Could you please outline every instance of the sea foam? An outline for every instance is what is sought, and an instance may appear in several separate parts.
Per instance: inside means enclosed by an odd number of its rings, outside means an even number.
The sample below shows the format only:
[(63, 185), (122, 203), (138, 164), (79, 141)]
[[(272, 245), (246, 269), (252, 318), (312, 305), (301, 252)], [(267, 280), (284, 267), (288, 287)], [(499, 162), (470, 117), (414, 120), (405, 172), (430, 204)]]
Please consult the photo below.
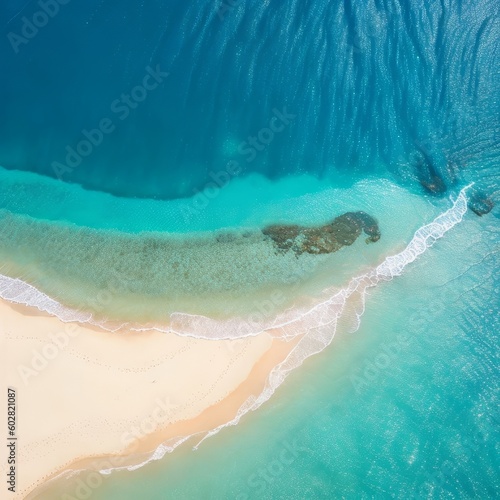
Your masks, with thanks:
[[(406, 265), (414, 260), (429, 247), (448, 230), (461, 220), (467, 208), (466, 190), (469, 186), (461, 190), (452, 208), (436, 218), (431, 224), (424, 226), (417, 231), (409, 244), (402, 252), (386, 258), (380, 265), (364, 274), (351, 279), (346, 287), (326, 289), (323, 294), (327, 299), (311, 304), (307, 304), (283, 311), (269, 317), (255, 314), (233, 317), (226, 319), (216, 319), (205, 316), (178, 312), (170, 315), (169, 325), (154, 324), (146, 325), (127, 322), (113, 323), (97, 318), (89, 311), (75, 309), (65, 306), (35, 287), (18, 278), (14, 278), (0, 274), (0, 296), (8, 301), (33, 307), (57, 317), (64, 322), (88, 323), (108, 331), (116, 331), (125, 328), (135, 331), (153, 330), (209, 340), (236, 339), (257, 335), (265, 331), (275, 337), (290, 339), (310, 331), (334, 324), (342, 314), (347, 301), (357, 295), (362, 309), (364, 305), (364, 294), (366, 289), (400, 274)], [(319, 346), (324, 346), (328, 336), (324, 339), (320, 334)], [(313, 336), (307, 334), (308, 341), (313, 343)]]
[[(167, 330), (183, 335), (214, 339), (219, 338), (239, 338), (264, 332), (280, 338), (291, 339), (299, 336), (297, 344), (292, 348), (285, 360), (274, 367), (268, 377), (264, 388), (260, 394), (251, 396), (241, 405), (233, 419), (207, 432), (201, 432), (188, 436), (179, 436), (159, 445), (153, 453), (147, 457), (143, 455), (137, 464), (125, 466), (105, 468), (99, 471), (105, 475), (120, 469), (134, 470), (143, 466), (152, 461), (161, 459), (166, 453), (170, 453), (187, 440), (196, 436), (201, 437), (194, 447), (196, 450), (204, 440), (216, 434), (226, 427), (237, 425), (245, 414), (256, 410), (270, 398), (291, 372), (301, 366), (306, 359), (324, 350), (332, 341), (338, 330), (339, 321), (350, 314), (354, 323), (353, 330), (358, 329), (364, 309), (367, 290), (402, 274), (407, 265), (413, 262), (448, 231), (461, 222), (467, 210), (467, 202), (466, 191), (470, 185), (461, 190), (452, 207), (437, 217), (429, 224), (423, 226), (416, 231), (412, 239), (403, 251), (385, 258), (382, 263), (364, 274), (352, 278), (344, 288), (328, 290), (330, 297), (308, 308), (289, 310), (280, 314), (263, 325), (260, 331), (242, 331), (236, 327), (235, 320), (218, 321), (202, 316), (178, 314), (176, 318), (176, 328), (171, 327)], [(0, 295), (9, 300), (25, 304), (36, 303), (39, 309), (49, 311), (58, 311), (58, 316), (65, 321), (75, 321), (84, 320), (78, 311), (65, 310), (56, 302), (22, 281), (0, 276)], [(353, 302), (356, 304), (353, 310), (347, 306)], [(231, 337), (231, 333), (237, 331), (239, 335)]]
[[(241, 405), (233, 419), (205, 433), (197, 433), (191, 436), (180, 436), (160, 445), (150, 457), (133, 466), (119, 467), (115, 470), (121, 469), (134, 470), (152, 461), (160, 459), (167, 453), (172, 452), (189, 438), (203, 434), (193, 449), (197, 449), (205, 439), (213, 436), (226, 427), (237, 425), (245, 414), (256, 410), (269, 399), (292, 371), (301, 366), (306, 359), (324, 350), (332, 341), (337, 331), (337, 326), (346, 310), (347, 301), (355, 296), (359, 299), (359, 307), (355, 313), (355, 330), (359, 327), (361, 317), (364, 310), (366, 291), (382, 282), (391, 280), (402, 273), (408, 264), (412, 263), (448, 231), (461, 222), (467, 210), (467, 201), (466, 192), (470, 185), (462, 189), (450, 209), (441, 214), (430, 223), (418, 229), (410, 242), (402, 252), (388, 257), (379, 265), (370, 271), (351, 280), (347, 286), (337, 291), (328, 299), (307, 310), (285, 313), (268, 324), (266, 331), (275, 330), (279, 332), (277, 336), (289, 338), (302, 335), (302, 337), (283, 362), (274, 367), (268, 377), (263, 391), (257, 396), (251, 396)], [(214, 327), (214, 323), (207, 318), (183, 315), (184, 324), (206, 329)], [(113, 469), (107, 469), (99, 471), (108, 475)], [(225, 328), (235, 326), (230, 322), (225, 322)]]
[(361, 308), (355, 314), (355, 330), (359, 327), (361, 315), (364, 310), (366, 293), (367, 289), (375, 286), (381, 282), (391, 280), (395, 277), (401, 275), (406, 266), (413, 262), (447, 232), (457, 224), (461, 222), (467, 210), (467, 202), (466, 191), (471, 185), (462, 189), (450, 209), (438, 216), (433, 222), (418, 229), (410, 242), (402, 252), (388, 257), (377, 267), (365, 274), (352, 279), (346, 287), (338, 291), (330, 298), (304, 313), (295, 320), (279, 327), (281, 329), (291, 329), (294, 335), (304, 334), (303, 336), (284, 361), (275, 366), (268, 377), (264, 390), (257, 397), (251, 396), (242, 404), (233, 420), (221, 425), (210, 431), (197, 443), (196, 448), (206, 439), (216, 434), (225, 427), (238, 424), (242, 417), (250, 411), (255, 411), (270, 398), (291, 372), (300, 366), (308, 358), (324, 350), (332, 341), (337, 331), (337, 325), (343, 315), (347, 301), (357, 294)]

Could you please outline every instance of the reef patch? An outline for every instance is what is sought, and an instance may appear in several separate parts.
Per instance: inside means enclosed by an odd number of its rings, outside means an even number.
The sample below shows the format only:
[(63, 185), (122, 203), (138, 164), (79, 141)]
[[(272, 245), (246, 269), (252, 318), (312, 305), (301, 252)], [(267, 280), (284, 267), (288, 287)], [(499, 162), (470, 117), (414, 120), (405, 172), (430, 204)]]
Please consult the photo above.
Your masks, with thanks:
[(488, 213), (492, 210), (494, 206), (494, 202), (481, 191), (473, 191), (470, 196), (468, 201), (468, 205), (469, 209), (479, 216), (484, 215)]
[(318, 227), (307, 227), (296, 225), (277, 224), (266, 227), (261, 231), (264, 235), (272, 240), (278, 252), (285, 253), (291, 250), (298, 256), (303, 253), (316, 254), (327, 254), (335, 252), (346, 246), (352, 245), (363, 231), (368, 235), (366, 243), (379, 241), (381, 234), (376, 219), (364, 212), (348, 212), (335, 218), (331, 223)]

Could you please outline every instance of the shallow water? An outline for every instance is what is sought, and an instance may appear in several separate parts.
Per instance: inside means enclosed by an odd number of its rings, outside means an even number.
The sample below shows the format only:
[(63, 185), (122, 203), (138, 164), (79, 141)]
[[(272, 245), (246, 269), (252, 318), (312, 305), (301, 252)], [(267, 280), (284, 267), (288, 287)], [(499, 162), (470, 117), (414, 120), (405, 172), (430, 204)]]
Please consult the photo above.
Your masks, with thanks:
[[(498, 50), (498, 4), (495, 0), (421, 1), (371, 0), (367, 2), (291, 1), (276, 5), (256, 0), (241, 2), (219, 15), (219, 4), (208, 0), (131, 3), (124, 8), (108, 0), (69, 3), (27, 43), (10, 44), (8, 33), (21, 34), (24, 16), (29, 20), (40, 9), (21, 0), (11, 0), (0, 5), (4, 39), (0, 51), (7, 73), (15, 76), (1, 81), (0, 164), (7, 168), (32, 171), (121, 196), (171, 198), (191, 196), (227, 168), (228, 161), (238, 162), (241, 176), (255, 171), (274, 179), (293, 174), (309, 173), (345, 185), (369, 174), (394, 173), (401, 181), (429, 180), (435, 170), (449, 186), (460, 181), (464, 170), (482, 161), (481, 170), (493, 173), (498, 152)], [(124, 105), (127, 96), (155, 68), (168, 75), (142, 99)], [(80, 147), (83, 157), (66, 161), (69, 147), (75, 150), (105, 118), (116, 128), (103, 134), (100, 144)]]
[[(474, 181), (469, 195), (498, 204), (500, 172), (498, 49), (499, 7), (495, 0), (357, 1), (222, 2), (173, 0), (122, 5), (106, 0), (71, 1), (23, 43), (13, 36), (41, 9), (37, 3), (11, 0), (0, 5), (3, 40), (0, 55), (7, 78), (0, 79), (0, 223), (1, 295), (69, 320), (90, 321), (113, 329), (128, 321), (136, 327), (176, 328), (178, 333), (213, 337), (250, 335), (279, 320), (292, 304), (298, 312), (308, 310), (404, 249), (417, 230), (450, 208), (462, 187)], [(191, 452), (189, 445), (135, 472), (115, 472), (91, 493), (95, 499), (177, 498), (490, 498), (498, 496), (498, 358), (498, 207), (480, 219), (471, 212), (392, 281), (382, 280), (367, 292), (365, 313), (358, 296), (329, 348), (304, 362), (266, 404)], [(345, 212), (363, 210), (377, 219), (383, 237), (369, 246), (363, 239), (328, 256), (277, 254), (273, 246), (252, 235), (271, 223), (322, 225)], [(297, 324), (293, 334), (308, 328), (308, 318)], [(69, 480), (64, 489), (74, 496), (76, 483)], [(60, 498), (57, 488), (38, 498)], [(336, 331), (323, 326), (326, 340)], [(137, 90), (148, 79), (150, 91)]]
[[(224, 187), (224, 195), (230, 199), (240, 193), (240, 217), (224, 224), (223, 218), (213, 217), (224, 225), (222, 230), (181, 233), (178, 219), (172, 218), (171, 231), (159, 231), (167, 226), (160, 214), (169, 212), (178, 201), (130, 200), (110, 197), (117, 207), (117, 221), (110, 216), (103, 219), (101, 210), (86, 210), (84, 227), (79, 206), (85, 206), (85, 191), (69, 185), (64, 192), (57, 181), (4, 170), (6, 206), (0, 213), (0, 230), (4, 236), (0, 243), (0, 256), (4, 264), (3, 273), (15, 278), (21, 277), (64, 304), (76, 309), (88, 310), (98, 317), (127, 321), (166, 321), (172, 312), (202, 313), (220, 316), (253, 312), (256, 302), (278, 290), (283, 295), (280, 307), (288, 307), (299, 293), (320, 293), (325, 286), (339, 285), (368, 266), (376, 265), (389, 251), (396, 251), (422, 223), (437, 215), (447, 201), (430, 205), (423, 199), (384, 179), (362, 181), (350, 188), (337, 189), (326, 183), (314, 192), (304, 192), (303, 183), (312, 185), (315, 181), (305, 176), (275, 182), (259, 178), (257, 187), (249, 179)], [(319, 226), (346, 212), (363, 210), (377, 218), (382, 237), (378, 242), (366, 244), (366, 236), (330, 255), (296, 254), (292, 251), (281, 252), (259, 231), (270, 222), (295, 223)], [(66, 199), (59, 213), (50, 213), (54, 205), (49, 202), (51, 189)], [(214, 199), (205, 209), (215, 215), (227, 205), (227, 200)], [(272, 190), (276, 196), (254, 207), (254, 198)], [(13, 292), (4, 282), (2, 295), (12, 299), (24, 291), (22, 287)], [(127, 226), (119, 217), (124, 213), (136, 214)], [(101, 207), (100, 200), (109, 198), (106, 194), (91, 193)], [(153, 220), (147, 208), (156, 205), (157, 217)], [(46, 298), (42, 294), (38, 300), (30, 296), (31, 305), (37, 305)], [(23, 193), (27, 190), (42, 194), (25, 199)], [(135, 233), (140, 224), (155, 231)], [(257, 225), (259, 214), (265, 220)], [(139, 208), (146, 205), (145, 216)]]
[[(399, 277), (371, 290), (359, 330), (351, 334), (340, 332), (328, 349), (311, 359), (291, 375), (273, 398), (257, 412), (246, 415), (237, 427), (228, 428), (193, 451), (187, 445), (135, 472), (117, 472), (103, 478), (102, 486), (91, 490), (93, 498), (105, 500), (143, 498), (270, 498), (430, 498), (469, 497), (492, 498), (499, 494), (497, 480), (499, 423), (497, 399), (498, 303), (498, 224), (469, 214)], [(66, 498), (62, 494), (77, 495), (87, 491), (80, 481), (92, 485), (87, 472), (38, 498)]]

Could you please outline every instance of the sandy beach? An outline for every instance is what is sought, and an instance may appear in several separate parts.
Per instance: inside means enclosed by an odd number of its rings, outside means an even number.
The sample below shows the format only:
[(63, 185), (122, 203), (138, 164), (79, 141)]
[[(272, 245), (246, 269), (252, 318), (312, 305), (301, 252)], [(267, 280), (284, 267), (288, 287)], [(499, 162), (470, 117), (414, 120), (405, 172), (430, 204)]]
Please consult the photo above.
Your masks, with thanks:
[(210, 341), (154, 332), (133, 333), (129, 332), (111, 333), (73, 323), (65, 323), (32, 309), (0, 301), (0, 327), (5, 385), (16, 390), (17, 482), (15, 498), (24, 498), (51, 478), (66, 470), (87, 468), (101, 470), (110, 466), (114, 468), (138, 462), (138, 455), (152, 452), (161, 444), (180, 437), (209, 430), (232, 419), (240, 406), (249, 396), (260, 392), (271, 369), (286, 356), (295, 342), (285, 343), (265, 334), (237, 341)]
[(134, 500), (499, 499), (500, 272), (499, 0), (254, 1), (0, 0), (2, 78), (0, 82), (0, 267), (0, 500)]

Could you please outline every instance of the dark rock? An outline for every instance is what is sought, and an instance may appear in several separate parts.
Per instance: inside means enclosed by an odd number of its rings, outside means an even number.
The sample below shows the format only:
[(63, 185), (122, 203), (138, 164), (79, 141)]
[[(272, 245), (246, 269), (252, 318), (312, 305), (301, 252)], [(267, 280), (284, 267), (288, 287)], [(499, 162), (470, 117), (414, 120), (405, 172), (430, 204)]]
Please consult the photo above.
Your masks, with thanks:
[(265, 236), (271, 239), (278, 251), (285, 253), (292, 249), (297, 256), (305, 252), (312, 254), (326, 254), (335, 252), (344, 246), (352, 246), (363, 230), (368, 236), (366, 242), (377, 242), (380, 238), (380, 232), (376, 220), (364, 212), (348, 212), (336, 218), (330, 223), (323, 226), (310, 228), (296, 225), (274, 225), (266, 227), (262, 231)]
[(439, 195), (443, 194), (448, 190), (445, 182), (441, 175), (438, 172), (433, 161), (432, 157), (428, 154), (424, 148), (419, 148), (422, 155), (422, 158), (418, 161), (416, 166), (418, 179), (421, 184), (428, 193), (435, 195)]
[(489, 198), (483, 193), (479, 191), (475, 191), (469, 196), (468, 203), (468, 207), (475, 213), (479, 216), (484, 215), (488, 213), (493, 209), (494, 205), (493, 201)]
[(444, 194), (447, 189), (445, 184), (441, 177), (434, 175), (429, 180), (425, 179), (420, 179), (420, 184), (430, 193), (436, 195)]
[(380, 239), (381, 235), (376, 219), (362, 211), (360, 211), (355, 213), (357, 218), (362, 224), (362, 228), (365, 233), (370, 237), (365, 242), (375, 242)]
[(301, 227), (296, 225), (271, 225), (262, 230), (264, 235), (270, 237), (274, 242), (277, 247), (282, 250), (287, 251), (292, 247), (295, 242), (295, 240), (299, 235), (301, 231)]
[(231, 233), (220, 233), (215, 236), (217, 243), (228, 243), (232, 242), (236, 239), (236, 235)]

